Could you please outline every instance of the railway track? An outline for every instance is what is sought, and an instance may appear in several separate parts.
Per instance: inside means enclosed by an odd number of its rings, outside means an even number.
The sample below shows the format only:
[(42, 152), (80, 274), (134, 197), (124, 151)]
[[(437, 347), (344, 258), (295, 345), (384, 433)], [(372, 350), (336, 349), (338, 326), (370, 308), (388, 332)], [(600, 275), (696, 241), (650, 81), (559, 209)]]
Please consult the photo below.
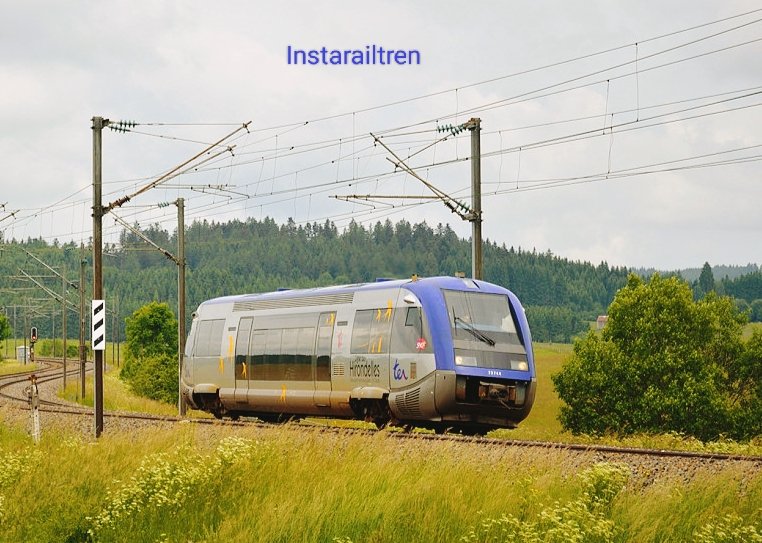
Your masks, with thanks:
[[(762, 467), (762, 456), (751, 456), (721, 453), (622, 447), (604, 445), (535, 441), (465, 436), (454, 434), (432, 434), (391, 429), (385, 432), (390, 439), (471, 443), (477, 445), (515, 447), (589, 453), (604, 455), (608, 458), (625, 457), (637, 457), (659, 459), (690, 459), (700, 461), (723, 462), (738, 461), (749, 462)], [(39, 361), (47, 366), (34, 372), (28, 371), (0, 377), (0, 401), (14, 409), (29, 410), (27, 397), (12, 388), (20, 389), (29, 380), (29, 374), (36, 373), (38, 384), (52, 383), (63, 378), (61, 363), (53, 358)], [(254, 418), (245, 418), (235, 421), (200, 418), (187, 418), (121, 411), (106, 411), (103, 416), (109, 419), (119, 419), (144, 422), (148, 424), (190, 424), (237, 427), (257, 427), (266, 428), (283, 427), (283, 424), (264, 422)], [(84, 417), (93, 416), (93, 409), (50, 398), (51, 394), (40, 394), (40, 411), (61, 416)], [(328, 422), (306, 420), (298, 423), (291, 423), (286, 426), (296, 431), (310, 429), (314, 431), (337, 433), (377, 435), (378, 429), (350, 428), (332, 425)], [(78, 374), (79, 369), (67, 373)]]
[[(18, 392), (30, 383), (30, 377), (34, 374), (38, 385), (59, 380), (63, 378), (63, 364), (60, 360), (52, 358), (37, 359), (36, 363), (39, 367), (33, 370), (25, 370), (0, 377), (0, 399), (15, 402), (28, 403), (28, 398), (25, 394)], [(70, 405), (69, 403), (45, 398), (40, 398), (40, 405), (65, 407)], [(67, 371), (67, 377), (72, 376), (79, 377), (79, 368), (77, 367)]]

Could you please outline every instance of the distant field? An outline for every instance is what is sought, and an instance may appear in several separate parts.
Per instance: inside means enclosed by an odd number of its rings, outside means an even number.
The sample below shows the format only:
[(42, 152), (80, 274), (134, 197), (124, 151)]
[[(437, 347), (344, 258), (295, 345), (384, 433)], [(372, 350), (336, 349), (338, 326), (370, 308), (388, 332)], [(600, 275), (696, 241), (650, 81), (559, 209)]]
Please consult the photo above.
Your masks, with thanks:
[(0, 362), (0, 376), (9, 374), (16, 373), (23, 371), (33, 371), (37, 368), (36, 364), (28, 363), (27, 365), (18, 363), (14, 360), (5, 360)]
[(531, 440), (550, 440), (557, 441), (563, 438), (563, 432), (560, 424), (557, 419), (561, 403), (555, 392), (551, 379), (551, 375), (558, 372), (567, 358), (572, 353), (572, 346), (568, 344), (535, 343), (534, 348), (537, 377), (537, 392), (532, 410), (527, 418), (514, 430), (498, 433), (502, 437)]
[(762, 323), (750, 323), (745, 326), (743, 333), (743, 339), (747, 339), (751, 336), (754, 331), (758, 331), (762, 332)]

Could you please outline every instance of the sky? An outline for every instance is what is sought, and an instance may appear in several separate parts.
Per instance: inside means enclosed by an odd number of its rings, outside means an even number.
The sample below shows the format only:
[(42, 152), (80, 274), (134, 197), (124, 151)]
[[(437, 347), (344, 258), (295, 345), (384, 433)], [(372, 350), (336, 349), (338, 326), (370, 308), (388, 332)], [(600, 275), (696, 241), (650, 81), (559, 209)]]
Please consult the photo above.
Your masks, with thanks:
[[(279, 2), (127, 1), (15, 2), (0, 0), (0, 229), (5, 239), (88, 242), (92, 234), (93, 117), (138, 123), (127, 132), (103, 131), (103, 204), (132, 195), (201, 152), (176, 175), (114, 209), (103, 221), (105, 242), (117, 243), (122, 221), (144, 228), (156, 224), (172, 232), (177, 226), (176, 207), (163, 205), (184, 198), (186, 222), (255, 218), (302, 224), (331, 220), (342, 230), (353, 220), (367, 227), (386, 220), (448, 224), (463, 238), (471, 237), (471, 226), (439, 200), (406, 167), (446, 195), (471, 206), (471, 131), (453, 133), (445, 128), (480, 118), (483, 237), (497, 243), (591, 263), (670, 270), (703, 265), (762, 263), (762, 131), (762, 4), (746, 0), (609, 2), (604, 0), (510, 1), (305, 1)], [(362, 51), (368, 46), (419, 52), (420, 64), (288, 64), (287, 49)]]

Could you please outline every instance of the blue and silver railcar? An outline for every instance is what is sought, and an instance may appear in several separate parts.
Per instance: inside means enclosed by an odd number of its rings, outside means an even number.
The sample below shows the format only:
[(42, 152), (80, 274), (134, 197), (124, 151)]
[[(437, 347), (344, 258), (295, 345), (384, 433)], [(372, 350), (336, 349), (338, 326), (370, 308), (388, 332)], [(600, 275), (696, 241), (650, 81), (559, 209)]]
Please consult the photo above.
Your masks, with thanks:
[(444, 277), (435, 277), (216, 298), (202, 303), (194, 314), (186, 348), (181, 384), (182, 393), (190, 406), (222, 416), (256, 415), (264, 420), (312, 415), (360, 418), (382, 425), (390, 423), (478, 432), (500, 427), (513, 427), (528, 415), (535, 396), (536, 378), (530, 333), (524, 311), (517, 297), (505, 288), (479, 280)]

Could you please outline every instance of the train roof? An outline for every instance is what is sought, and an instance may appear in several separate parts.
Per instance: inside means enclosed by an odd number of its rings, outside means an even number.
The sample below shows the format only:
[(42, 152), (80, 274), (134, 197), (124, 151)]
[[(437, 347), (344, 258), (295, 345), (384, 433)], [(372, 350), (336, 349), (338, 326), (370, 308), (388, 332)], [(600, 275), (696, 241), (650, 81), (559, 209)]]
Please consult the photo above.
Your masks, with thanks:
[(446, 276), (435, 277), (402, 279), (378, 279), (374, 282), (352, 284), (304, 289), (284, 289), (272, 292), (224, 296), (205, 301), (201, 305), (214, 304), (230, 304), (230, 303), (288, 299), (309, 296), (333, 295), (352, 292), (369, 291), (398, 288), (405, 285), (418, 287), (427, 290), (433, 288), (439, 289), (444, 288), (462, 289), (464, 286), (492, 292), (505, 292), (504, 288), (485, 282)]

